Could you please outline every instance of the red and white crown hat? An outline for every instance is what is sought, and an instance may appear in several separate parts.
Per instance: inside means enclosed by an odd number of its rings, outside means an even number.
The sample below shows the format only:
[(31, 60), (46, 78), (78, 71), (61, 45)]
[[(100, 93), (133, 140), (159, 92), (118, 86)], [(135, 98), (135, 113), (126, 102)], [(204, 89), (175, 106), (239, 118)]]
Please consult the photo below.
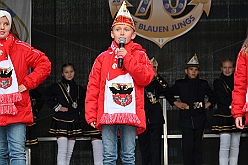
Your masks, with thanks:
[(111, 28), (112, 28), (116, 25), (125, 25), (129, 26), (135, 30), (134, 22), (132, 18), (130, 13), (127, 8), (126, 3), (124, 0), (115, 18)]

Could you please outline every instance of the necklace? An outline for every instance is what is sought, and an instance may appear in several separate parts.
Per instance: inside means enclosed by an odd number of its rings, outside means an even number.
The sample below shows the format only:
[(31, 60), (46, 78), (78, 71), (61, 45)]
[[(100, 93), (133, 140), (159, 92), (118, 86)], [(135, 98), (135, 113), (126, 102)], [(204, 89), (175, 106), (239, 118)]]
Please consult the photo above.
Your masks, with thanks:
[[(73, 102), (73, 100), (69, 92), (67, 87), (66, 87), (64, 83), (60, 82), (62, 83), (58, 83), (58, 84), (60, 87), (68, 103), (70, 103), (69, 99), (67, 98), (69, 97), (72, 103), (72, 107), (76, 109), (78, 105), (77, 102), (77, 101), (79, 97), (79, 89), (78, 90), (78, 97), (75, 102), (74, 100)], [(64, 92), (65, 90), (66, 92), (67, 93)], [(77, 87), (79, 88), (79, 86)]]
[(222, 80), (223, 84), (224, 82), (224, 87), (227, 93), (228, 93), (228, 89), (231, 93), (232, 91), (225, 81), (224, 79), (220, 78), (218, 79)]

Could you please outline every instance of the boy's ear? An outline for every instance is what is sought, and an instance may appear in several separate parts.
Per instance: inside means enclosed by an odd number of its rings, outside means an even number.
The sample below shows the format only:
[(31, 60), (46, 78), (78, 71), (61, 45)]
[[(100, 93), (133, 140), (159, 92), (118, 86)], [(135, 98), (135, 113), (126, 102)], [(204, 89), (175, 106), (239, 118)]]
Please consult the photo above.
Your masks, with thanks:
[(111, 38), (114, 38), (114, 35), (112, 30), (111, 33)]
[(185, 74), (188, 74), (188, 71), (186, 67), (185, 72)]
[(131, 39), (133, 40), (136, 36), (136, 32), (135, 30), (132, 34)]

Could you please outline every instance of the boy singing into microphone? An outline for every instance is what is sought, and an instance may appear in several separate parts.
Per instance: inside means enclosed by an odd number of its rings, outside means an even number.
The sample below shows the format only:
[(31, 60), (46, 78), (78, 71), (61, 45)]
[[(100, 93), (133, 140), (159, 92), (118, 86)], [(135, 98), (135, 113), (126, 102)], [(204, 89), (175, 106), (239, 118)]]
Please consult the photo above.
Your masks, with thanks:
[[(114, 40), (108, 50), (103, 52), (96, 58), (89, 76), (89, 81), (87, 86), (86, 101), (85, 100), (86, 121), (92, 126), (102, 131), (103, 153), (104, 158), (103, 163), (104, 165), (108, 164), (115, 165), (118, 156), (117, 153), (117, 148), (118, 135), (120, 135), (121, 147), (120, 157), (123, 164), (135, 165), (135, 155), (136, 135), (142, 133), (146, 127), (144, 107), (144, 87), (148, 85), (154, 76), (153, 68), (143, 48), (138, 44), (132, 41), (136, 35), (134, 23), (124, 1), (111, 27), (111, 36)], [(124, 47), (119, 46), (119, 38), (125, 38), (125, 43)], [(118, 67), (118, 56), (123, 56), (123, 61), (122, 66)]]

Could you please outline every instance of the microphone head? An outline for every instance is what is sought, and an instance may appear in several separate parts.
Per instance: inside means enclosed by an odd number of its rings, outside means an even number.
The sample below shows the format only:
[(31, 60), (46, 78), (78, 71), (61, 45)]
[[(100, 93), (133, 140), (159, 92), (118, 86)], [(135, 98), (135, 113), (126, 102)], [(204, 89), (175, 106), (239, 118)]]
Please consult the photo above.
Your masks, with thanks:
[(125, 44), (126, 40), (127, 39), (122, 37), (120, 38), (119, 39), (119, 44)]

